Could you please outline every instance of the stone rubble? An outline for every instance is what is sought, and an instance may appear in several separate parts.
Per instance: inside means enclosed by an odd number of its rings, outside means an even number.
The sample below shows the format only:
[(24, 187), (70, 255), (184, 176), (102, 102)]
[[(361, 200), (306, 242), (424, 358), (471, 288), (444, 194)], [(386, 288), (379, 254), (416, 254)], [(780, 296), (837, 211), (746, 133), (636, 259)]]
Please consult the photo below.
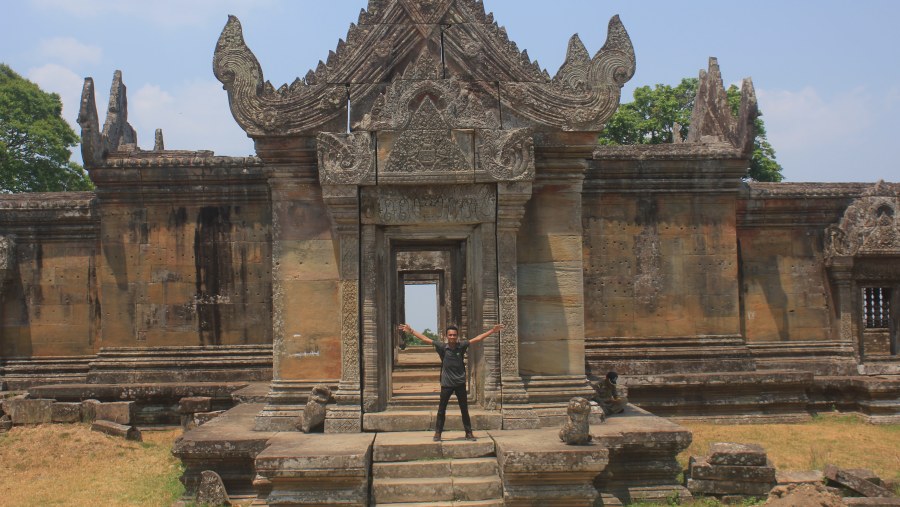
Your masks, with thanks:
[(702, 457), (691, 456), (685, 484), (692, 494), (709, 495), (720, 497), (730, 496), (766, 496), (776, 484), (776, 470), (767, 458), (765, 450), (761, 446), (754, 444), (724, 443), (714, 443), (710, 445), (708, 456)]

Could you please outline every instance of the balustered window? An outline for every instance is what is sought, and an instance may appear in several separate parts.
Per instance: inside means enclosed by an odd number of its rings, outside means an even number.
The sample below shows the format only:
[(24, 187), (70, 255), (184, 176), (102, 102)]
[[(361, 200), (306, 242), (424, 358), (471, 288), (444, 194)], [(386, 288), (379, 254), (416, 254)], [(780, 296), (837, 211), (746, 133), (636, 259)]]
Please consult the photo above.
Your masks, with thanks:
[(888, 328), (890, 316), (890, 288), (882, 287), (865, 287), (862, 292), (863, 300), (863, 318), (864, 328), (871, 329)]

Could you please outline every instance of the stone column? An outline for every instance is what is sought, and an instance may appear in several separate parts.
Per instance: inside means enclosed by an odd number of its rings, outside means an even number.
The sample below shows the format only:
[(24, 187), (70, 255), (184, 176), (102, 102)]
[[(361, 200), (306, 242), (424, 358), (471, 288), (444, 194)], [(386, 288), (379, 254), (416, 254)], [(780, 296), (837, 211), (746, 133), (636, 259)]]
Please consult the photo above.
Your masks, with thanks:
[(362, 431), (361, 396), (359, 349), (359, 190), (356, 185), (323, 185), (323, 196), (336, 230), (339, 243), (339, 267), (340, 279), (339, 283), (341, 312), (341, 377), (337, 392), (334, 396), (336, 404), (327, 406), (325, 433), (350, 433)]
[(519, 373), (518, 326), (519, 322), (518, 307), (517, 272), (517, 237), (518, 229), (525, 211), (524, 206), (531, 196), (532, 182), (499, 182), (498, 186), (497, 225), (497, 268), (499, 292), (499, 320), (506, 327), (500, 334), (500, 358), (503, 429), (526, 429), (539, 427), (539, 420), (532, 407), (528, 403), (528, 396)]

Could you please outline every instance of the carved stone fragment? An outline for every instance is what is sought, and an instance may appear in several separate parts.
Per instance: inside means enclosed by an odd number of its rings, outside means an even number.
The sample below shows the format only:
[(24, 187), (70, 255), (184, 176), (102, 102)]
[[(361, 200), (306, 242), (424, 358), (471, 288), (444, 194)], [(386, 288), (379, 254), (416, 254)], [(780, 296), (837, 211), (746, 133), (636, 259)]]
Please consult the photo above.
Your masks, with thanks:
[(752, 82), (749, 78), (743, 80), (742, 85), (739, 117), (735, 120), (730, 107), (716, 58), (710, 57), (708, 71), (701, 70), (698, 87), (691, 118), (691, 125), (686, 142), (691, 143), (728, 143), (746, 155), (751, 153), (755, 136), (755, 120), (759, 115), (755, 93)]
[(215, 507), (232, 505), (230, 501), (222, 479), (215, 471), (206, 470), (201, 473), (201, 481), (197, 491), (196, 503), (200, 505), (217, 506)]
[(303, 433), (319, 432), (323, 431), (326, 414), (326, 405), (331, 399), (331, 391), (326, 385), (316, 385), (312, 390), (304, 410), (302, 426)]
[(570, 445), (583, 445), (589, 443), (592, 439), (589, 426), (589, 418), (591, 409), (589, 401), (584, 398), (577, 397), (570, 400), (567, 409), (567, 421), (559, 433), (560, 440)]

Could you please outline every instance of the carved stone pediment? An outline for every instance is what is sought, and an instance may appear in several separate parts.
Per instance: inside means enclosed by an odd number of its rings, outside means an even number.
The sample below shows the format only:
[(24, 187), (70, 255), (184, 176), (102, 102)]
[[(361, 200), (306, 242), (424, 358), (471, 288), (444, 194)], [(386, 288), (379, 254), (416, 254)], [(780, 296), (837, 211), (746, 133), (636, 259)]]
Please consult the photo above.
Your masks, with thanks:
[[(261, 65), (245, 43), (238, 19), (230, 16), (216, 46), (213, 65), (216, 76), (227, 90), (233, 117), (250, 136), (312, 135), (321, 130), (332, 130), (346, 115), (346, 104), (366, 104), (374, 100), (393, 76), (424, 52), (442, 48), (443, 59), (438, 58), (428, 74), (408, 74), (407, 81), (432, 81), (428, 83), (409, 84), (397, 94), (421, 94), (421, 87), (456, 87), (462, 95), (443, 95), (452, 102), (452, 116), (489, 122), (500, 121), (488, 109), (486, 117), (476, 115), (479, 104), (469, 92), (480, 89), (482, 98), (492, 93), (509, 117), (508, 129), (522, 127), (590, 131), (599, 131), (618, 106), (621, 87), (635, 72), (635, 56), (629, 37), (617, 16), (610, 20), (606, 44), (591, 58), (577, 36), (570, 41), (567, 60), (553, 78), (508, 38), (505, 32), (478, 0), (373, 0), (326, 60), (302, 78), (276, 88), (264, 79)], [(407, 112), (393, 111), (401, 117), (383, 116), (380, 121), (397, 123)], [(360, 125), (362, 129), (377, 130), (374, 116)], [(463, 86), (440, 82), (444, 76), (467, 83)], [(459, 128), (481, 128), (478, 124)]]
[(835, 257), (866, 256), (900, 256), (900, 187), (879, 182), (850, 204), (839, 222), (826, 228), (825, 245), (825, 258), (830, 259)]

